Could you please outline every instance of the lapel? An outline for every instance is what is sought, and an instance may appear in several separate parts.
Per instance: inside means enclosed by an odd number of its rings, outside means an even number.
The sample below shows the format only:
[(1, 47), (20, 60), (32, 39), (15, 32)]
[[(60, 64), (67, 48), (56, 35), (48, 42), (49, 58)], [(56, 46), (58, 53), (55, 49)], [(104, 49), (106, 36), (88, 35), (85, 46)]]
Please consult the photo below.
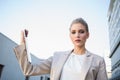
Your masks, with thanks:
[[(71, 53), (71, 51), (67, 51), (67, 52), (64, 53), (66, 54), (61, 55), (59, 59), (60, 60), (58, 60), (56, 65), (60, 67), (56, 67), (55, 74), (57, 74), (55, 77), (54, 75), (55, 79), (56, 80), (60, 80), (61, 75), (62, 71), (62, 69), (66, 61)], [(60, 54), (61, 54), (61, 53), (60, 52)]]
[(81, 79), (79, 80), (85, 80), (87, 73), (91, 65), (92, 61), (92, 57), (90, 52), (88, 51), (87, 51), (85, 59), (83, 63), (83, 65), (81, 69), (81, 74), (80, 72)]
[[(55, 70), (55, 72), (54, 74), (56, 74), (56, 76), (54, 76), (54, 80), (60, 80), (61, 75), (62, 71), (62, 69), (66, 61), (73, 50), (65, 52), (65, 54), (60, 56), (59, 60), (58, 60), (56, 65), (60, 67), (55, 67), (57, 68), (53, 70)], [(81, 79), (79, 80), (85, 80), (87, 73), (91, 65), (92, 59), (92, 58), (91, 54), (88, 50), (86, 54), (85, 61), (84, 60), (83, 65), (81, 69), (81, 74), (80, 72)]]

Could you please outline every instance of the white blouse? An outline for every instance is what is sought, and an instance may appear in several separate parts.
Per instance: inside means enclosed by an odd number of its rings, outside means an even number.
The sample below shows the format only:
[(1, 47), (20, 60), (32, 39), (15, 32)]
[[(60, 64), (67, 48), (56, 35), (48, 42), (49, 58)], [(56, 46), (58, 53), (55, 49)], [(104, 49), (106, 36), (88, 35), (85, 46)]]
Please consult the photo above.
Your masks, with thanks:
[(80, 80), (80, 76), (81, 68), (83, 64), (83, 62), (85, 58), (85, 55), (87, 54), (79, 55), (74, 54), (76, 53), (71, 53), (71, 54), (65, 64), (62, 71), (61, 80)]

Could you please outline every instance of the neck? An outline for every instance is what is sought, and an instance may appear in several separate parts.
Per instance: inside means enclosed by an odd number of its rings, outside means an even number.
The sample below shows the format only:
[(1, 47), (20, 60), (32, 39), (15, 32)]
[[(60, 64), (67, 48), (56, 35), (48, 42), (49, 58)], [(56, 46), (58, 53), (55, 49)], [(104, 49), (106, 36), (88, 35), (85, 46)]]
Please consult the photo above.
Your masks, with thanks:
[(74, 51), (72, 51), (76, 54), (80, 55), (85, 54), (86, 49), (84, 48), (86, 47), (79, 48), (81, 47), (74, 47)]

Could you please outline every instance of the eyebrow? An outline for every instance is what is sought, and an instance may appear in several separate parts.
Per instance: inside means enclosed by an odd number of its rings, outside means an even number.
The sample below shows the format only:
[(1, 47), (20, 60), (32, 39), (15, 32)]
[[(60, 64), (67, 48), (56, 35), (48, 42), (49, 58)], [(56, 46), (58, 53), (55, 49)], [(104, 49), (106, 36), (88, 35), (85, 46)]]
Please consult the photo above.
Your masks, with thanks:
[[(69, 30), (74, 31), (75, 29), (72, 30), (72, 29)], [(84, 29), (78, 29), (81, 30), (86, 30)]]

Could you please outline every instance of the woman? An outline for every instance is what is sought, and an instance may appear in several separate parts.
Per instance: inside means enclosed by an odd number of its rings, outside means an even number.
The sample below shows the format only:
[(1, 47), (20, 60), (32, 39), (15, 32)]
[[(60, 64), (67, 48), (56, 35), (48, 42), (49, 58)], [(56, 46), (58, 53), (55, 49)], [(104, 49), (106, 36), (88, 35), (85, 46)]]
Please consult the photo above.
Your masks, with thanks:
[(38, 64), (34, 65), (28, 62), (27, 55), (26, 56), (25, 41), (23, 36), (23, 32), (22, 31), (21, 45), (18, 46), (14, 49), (18, 60), (23, 71), (26, 76), (34, 75), (47, 74), (49, 73), (50, 75), (50, 79), (53, 80), (108, 80), (107, 77), (105, 63), (103, 58), (94, 54), (93, 54), (86, 49), (85, 46), (86, 41), (89, 37), (89, 31), (87, 23), (82, 18), (78, 18), (74, 20), (73, 21), (70, 26), (70, 36), (71, 40), (74, 45), (74, 49), (69, 51), (61, 52), (55, 52), (54, 56), (51, 57)]

